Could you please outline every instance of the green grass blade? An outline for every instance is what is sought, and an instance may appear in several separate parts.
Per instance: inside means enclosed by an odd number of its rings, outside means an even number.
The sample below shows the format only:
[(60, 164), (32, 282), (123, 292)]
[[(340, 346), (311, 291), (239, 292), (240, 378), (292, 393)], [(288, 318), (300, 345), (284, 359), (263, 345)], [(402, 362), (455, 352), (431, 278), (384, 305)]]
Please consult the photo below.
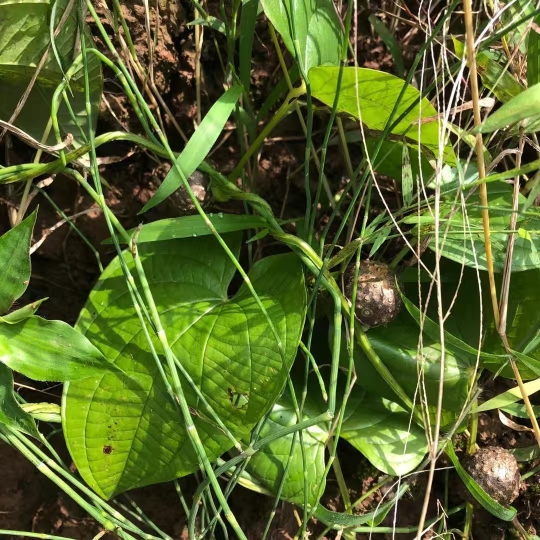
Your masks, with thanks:
[(240, 24), (239, 53), (240, 55), (240, 81), (245, 90), (249, 92), (251, 71), (252, 51), (253, 40), (255, 32), (255, 26), (259, 2), (256, 0), (246, 0), (242, 5)]
[[(534, 26), (529, 31), (527, 54), (527, 76), (528, 86), (530, 87), (540, 82), (540, 35)], [(540, 23), (540, 17), (537, 16), (534, 20), (536, 28)]]
[(375, 31), (380, 37), (392, 55), (395, 63), (396, 74), (401, 78), (404, 78), (405, 70), (403, 60), (401, 53), (400, 47), (391, 31), (387, 27), (379, 18), (372, 14), (367, 18)]
[(540, 84), (535, 84), (516, 96), (506, 103), (499, 109), (490, 115), (484, 123), (476, 130), (481, 133), (489, 133), (524, 120), (540, 115)]
[(198, 18), (189, 23), (185, 26), (191, 26), (200, 25), (209, 27), (219, 32), (224, 35), (226, 34), (226, 30), (225, 23), (213, 16), (209, 16), (206, 20), (202, 18)]
[[(208, 154), (217, 139), (221, 133), (242, 92), (242, 88), (238, 86), (233, 86), (224, 93), (214, 104), (184, 148), (177, 161), (177, 165), (182, 171), (186, 178), (191, 175)], [(163, 201), (175, 191), (182, 186), (182, 179), (178, 173), (177, 168), (172, 167), (162, 184), (140, 213), (144, 213)]]
[[(504, 407), (519, 401), (522, 397), (520, 389), (517, 387), (504, 392), (485, 402), (476, 409), (475, 412), (482, 412)], [(529, 396), (540, 390), (540, 378), (524, 383), (524, 388)]]
[[(164, 219), (151, 223), (143, 225), (137, 237), (137, 244), (152, 242), (208, 235), (214, 234), (200, 215), (193, 215), (176, 218)], [(265, 219), (259, 216), (253, 215), (240, 215), (219, 213), (217, 214), (208, 214), (208, 217), (212, 223), (216, 231), (221, 234), (243, 230), (266, 227), (267, 223)], [(113, 240), (109, 238), (102, 243), (106, 244), (111, 244)], [(132, 236), (137, 230), (133, 229), (127, 232)]]

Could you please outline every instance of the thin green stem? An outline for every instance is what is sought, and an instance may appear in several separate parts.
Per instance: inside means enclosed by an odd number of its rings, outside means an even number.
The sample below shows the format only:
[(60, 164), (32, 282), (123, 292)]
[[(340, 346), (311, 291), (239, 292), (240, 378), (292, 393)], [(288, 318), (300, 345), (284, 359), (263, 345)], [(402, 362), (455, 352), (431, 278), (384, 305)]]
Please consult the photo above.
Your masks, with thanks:
[(304, 353), (305, 353), (316, 376), (320, 387), (323, 400), (326, 402), (328, 401), (328, 396), (325, 385), (324, 381), (320, 372), (319, 367), (313, 355), (302, 341), (300, 343), (300, 347)]
[(293, 108), (296, 100), (305, 93), (305, 88), (303, 85), (297, 88), (293, 88), (288, 94), (281, 106), (269, 122), (265, 126), (261, 132), (242, 157), (236, 167), (230, 174), (228, 178), (230, 182), (236, 182), (236, 180), (241, 174), (243, 168), (256, 151), (257, 152), (264, 142), (264, 141), (275, 127)]

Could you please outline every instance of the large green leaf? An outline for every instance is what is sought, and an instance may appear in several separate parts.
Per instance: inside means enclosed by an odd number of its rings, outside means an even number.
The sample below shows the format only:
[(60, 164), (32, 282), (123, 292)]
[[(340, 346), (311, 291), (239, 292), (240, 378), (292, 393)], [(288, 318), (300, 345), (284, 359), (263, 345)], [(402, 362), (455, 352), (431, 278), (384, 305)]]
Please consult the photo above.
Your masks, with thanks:
[[(343, 38), (342, 27), (332, 0), (261, 0), (265, 14), (280, 34), (287, 48), (294, 58), (298, 52), (300, 64), (306, 74), (312, 67), (326, 64), (339, 65), (341, 57), (341, 43)], [(294, 43), (296, 39), (299, 51), (295, 51)]]
[[(283, 346), (283, 356), (266, 319), (245, 284), (231, 300), (226, 294), (236, 269), (213, 236), (141, 244), (140, 253), (147, 278), (172, 350), (214, 411), (237, 438), (244, 436), (272, 406), (282, 390), (299, 341), (306, 309), (306, 294), (301, 264), (295, 255), (280, 255), (263, 259), (254, 266), (249, 276), (268, 313)], [(67, 385), (63, 402), (63, 425), (68, 446), (79, 471), (92, 488), (107, 498), (131, 488), (169, 480), (192, 472), (198, 468), (198, 462), (182, 420), (162, 381), (137, 317), (117, 258), (107, 268), (92, 292), (78, 322), (78, 327), (124, 374), (110, 374)], [(231, 442), (216, 425), (186, 380), (182, 378), (185, 397), (193, 412), (193, 418), (208, 456), (212, 460), (231, 447)], [(238, 233), (225, 236), (233, 252), (238, 253), (241, 238)], [(155, 338), (158, 353), (162, 349)]]
[[(401, 79), (390, 74), (366, 68), (345, 67), (343, 71), (343, 75), (337, 107), (338, 112), (342, 112), (362, 121), (370, 130), (381, 132), (385, 129), (395, 105), (404, 87), (404, 92), (390, 123), (395, 121), (411, 107), (411, 109), (392, 131), (392, 135), (397, 135), (412, 144), (419, 143), (433, 155), (439, 156), (439, 124), (436, 110), (427, 99), (422, 97), (418, 90)], [(338, 83), (339, 67), (314, 67), (308, 72), (313, 96), (330, 107), (333, 106)], [(444, 150), (445, 161), (451, 164), (455, 162), (455, 155), (449, 143)], [(433, 117), (433, 120), (421, 124), (419, 130), (418, 121)], [(367, 135), (376, 136), (375, 132)]]
[[(512, 349), (540, 362), (540, 311), (538, 307), (540, 303), (540, 270), (536, 269), (512, 275), (509, 293), (507, 319), (507, 338)], [(505, 349), (493, 322), (489, 327), (485, 342), (486, 350), (498, 354), (505, 354)], [(528, 369), (518, 362), (521, 375), (526, 379), (534, 378), (540, 375), (534, 370)], [(514, 377), (509, 367), (503, 374), (505, 376)], [(496, 365), (491, 368), (496, 369)]]
[[(460, 201), (443, 204), (440, 209), (441, 224), (439, 249), (443, 255), (458, 263), (483, 270), (487, 270), (485, 251), (482, 215), (482, 208), (478, 191), (466, 198), (465, 208), (466, 219)], [(513, 192), (512, 186), (503, 183), (489, 185), (488, 195), (493, 263), (495, 272), (502, 272), (505, 264), (508, 235), (507, 230), (511, 220)], [(527, 213), (518, 215), (517, 230), (514, 249), (512, 271), (517, 272), (540, 267), (540, 257), (537, 246), (540, 215), (537, 209), (530, 209)], [(433, 233), (433, 216), (434, 208), (426, 211), (423, 224), (423, 232), (432, 236), (429, 246), (434, 251), (436, 247)], [(524, 204), (525, 198), (520, 195), (519, 200), (520, 206)]]
[[(430, 411), (435, 411), (438, 397), (440, 372), (441, 346), (437, 341), (424, 334), (420, 348), (420, 332), (416, 323), (405, 311), (387, 328), (375, 328), (370, 330), (368, 336), (371, 344), (381, 359), (397, 381), (412, 400), (416, 396), (419, 404), (418, 383), (421, 374), (422, 387), (426, 393), (427, 405)], [(456, 413), (460, 412), (467, 398), (468, 386), (472, 367), (469, 354), (457, 355), (446, 349), (445, 358), (443, 408), (443, 420), (446, 425), (453, 421)], [(358, 375), (357, 384), (367, 390), (370, 394), (392, 400), (396, 399), (395, 394), (374, 368), (369, 360), (359, 348), (355, 348), (355, 364)]]
[(24, 411), (16, 400), (13, 389), (13, 378), (11, 370), (0, 362), (0, 423), (4, 424), (12, 428), (17, 429), (34, 436), (37, 435), (37, 429), (34, 420), (31, 415)]
[(361, 452), (378, 469), (387, 474), (396, 476), (406, 474), (414, 469), (424, 458), (428, 445), (424, 430), (417, 425), (411, 418), (411, 414), (399, 405), (374, 394), (367, 394), (357, 388), (351, 394), (344, 417), (341, 436)]
[[(245, 470), (272, 493), (277, 496), (279, 486), (282, 480), (286, 465), (292, 450), (292, 456), (281, 494), (282, 499), (302, 505), (304, 501), (304, 477), (308, 480), (308, 501), (311, 506), (315, 505), (320, 484), (324, 480), (323, 475), (325, 468), (325, 444), (328, 438), (328, 426), (316, 425), (303, 430), (303, 444), (305, 456), (305, 467), (302, 452), (300, 439), (297, 433), (294, 450), (292, 446), (293, 434), (282, 437), (263, 447), (252, 456)], [(262, 429), (260, 434), (261, 438), (275, 433), (281, 429), (296, 424), (298, 420), (291, 400), (288, 395), (284, 395), (277, 402)], [(312, 418), (323, 412), (327, 408), (321, 409), (308, 402), (303, 408), (304, 419)]]
[(0, 315), (6, 313), (10, 308), (15, 300), (23, 294), (27, 287), (30, 278), (31, 268), (29, 251), (32, 238), (32, 233), (37, 213), (37, 209), (27, 218), (18, 225), (0, 237), (0, 259), (2, 266), (2, 270), (0, 276)]
[(34, 315), (15, 323), (0, 323), (0, 362), (32, 379), (42, 381), (57, 381), (61, 382), (95, 376), (111, 370), (116, 370), (92, 344), (79, 332), (64, 322), (60, 321), (50, 321)]
[[(48, 49), (48, 55), (23, 108), (14, 124), (41, 142), (50, 117), (52, 97), (57, 85), (62, 81), (63, 73), (67, 71), (76, 56), (78, 35), (77, 8), (75, 4), (54, 41), (63, 67), (59, 66), (51, 45), (50, 34), (50, 22), (54, 4), (56, 3), (54, 28), (57, 28), (69, 3), (68, 0), (25, 0), (14, 2), (7, 0), (0, 0), (0, 83), (2, 87), (2, 98), (0, 102), (0, 119), (8, 122), (26, 90), (44, 54)], [(62, 105), (58, 114), (62, 138), (68, 133), (73, 134), (76, 144), (81, 142), (79, 127), (88, 132), (88, 119), (85, 106), (83, 69), (79, 69), (73, 78), (70, 85), (73, 93), (69, 98), (77, 123), (73, 122), (66, 106)], [(90, 81), (91, 101), (94, 126), (98, 115), (102, 84), (100, 63), (94, 55), (89, 54), (87, 67)], [(56, 143), (52, 131), (46, 141), (49, 145)], [(90, 45), (91, 38), (86, 37)]]

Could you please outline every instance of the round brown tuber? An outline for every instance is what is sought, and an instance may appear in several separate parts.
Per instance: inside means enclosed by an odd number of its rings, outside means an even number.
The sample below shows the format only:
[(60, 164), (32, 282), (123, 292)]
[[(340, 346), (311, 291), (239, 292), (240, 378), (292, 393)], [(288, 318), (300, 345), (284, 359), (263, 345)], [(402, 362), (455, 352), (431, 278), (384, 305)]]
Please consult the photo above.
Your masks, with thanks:
[(519, 494), (520, 480), (520, 475), (517, 461), (513, 454), (504, 448), (492, 446), (480, 449), (475, 453), (465, 458), (462, 463), (463, 467), (476, 482), (495, 500), (504, 506), (508, 506), (516, 499)]
[(352, 299), (355, 271), (354, 265), (350, 266), (344, 275), (346, 297), (351, 300), (355, 311), (356, 317), (364, 326), (374, 327), (386, 324), (393, 320), (401, 310), (402, 300), (396, 282), (396, 273), (386, 264), (367, 260), (361, 262), (358, 277), (358, 282), (356, 294), (356, 302)]

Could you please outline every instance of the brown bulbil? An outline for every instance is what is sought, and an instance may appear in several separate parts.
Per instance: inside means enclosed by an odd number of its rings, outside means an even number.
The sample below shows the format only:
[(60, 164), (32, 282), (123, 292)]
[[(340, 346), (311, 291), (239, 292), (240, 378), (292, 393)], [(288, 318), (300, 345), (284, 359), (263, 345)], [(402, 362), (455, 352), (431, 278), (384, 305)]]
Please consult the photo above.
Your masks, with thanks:
[[(402, 302), (396, 283), (396, 274), (387, 264), (371, 261), (362, 261), (359, 272), (356, 298), (356, 302), (352, 301), (357, 319), (366, 326), (374, 327), (386, 324), (393, 320), (401, 310)], [(345, 273), (345, 293), (347, 298), (352, 299), (355, 270), (354, 264)]]
[(486, 447), (467, 457), (463, 461), (463, 466), (470, 475), (491, 497), (504, 506), (510, 505), (519, 495), (520, 475), (517, 460), (509, 451), (500, 447)]

